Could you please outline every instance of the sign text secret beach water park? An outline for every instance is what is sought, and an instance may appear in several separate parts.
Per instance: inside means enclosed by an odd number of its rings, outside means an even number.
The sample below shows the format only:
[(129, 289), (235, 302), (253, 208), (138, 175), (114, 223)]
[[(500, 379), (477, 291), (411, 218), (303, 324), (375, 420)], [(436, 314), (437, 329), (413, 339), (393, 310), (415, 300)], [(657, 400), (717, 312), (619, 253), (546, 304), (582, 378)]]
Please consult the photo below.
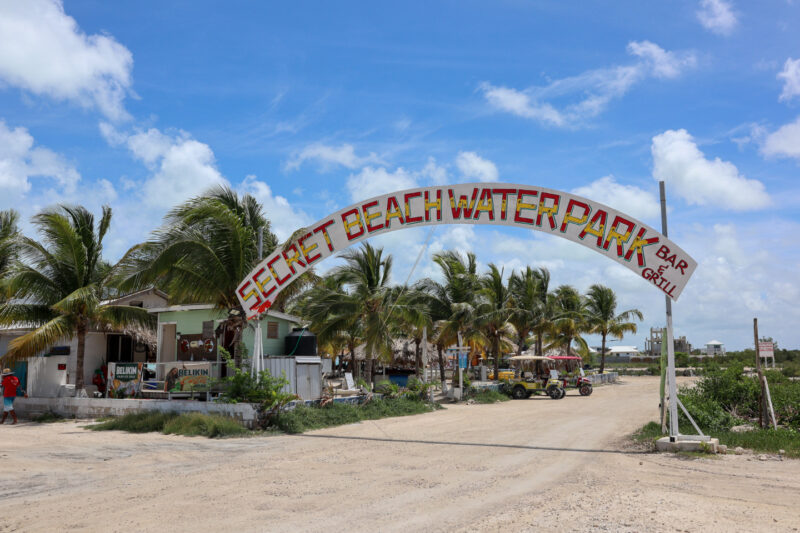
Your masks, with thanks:
[(672, 298), (677, 299), (698, 264), (678, 246), (656, 230), (632, 217), (599, 203), (569, 193), (527, 185), (496, 183), (473, 183), (404, 190), (369, 199), (350, 206), (326, 217), (306, 228), (300, 237), (278, 249), (258, 264), (238, 287), (237, 294), (248, 316), (253, 316), (275, 299), (278, 293), (307, 269), (335, 253), (372, 236), (409, 227), (439, 224), (482, 224), (515, 226), (549, 233), (584, 245), (627, 267)]

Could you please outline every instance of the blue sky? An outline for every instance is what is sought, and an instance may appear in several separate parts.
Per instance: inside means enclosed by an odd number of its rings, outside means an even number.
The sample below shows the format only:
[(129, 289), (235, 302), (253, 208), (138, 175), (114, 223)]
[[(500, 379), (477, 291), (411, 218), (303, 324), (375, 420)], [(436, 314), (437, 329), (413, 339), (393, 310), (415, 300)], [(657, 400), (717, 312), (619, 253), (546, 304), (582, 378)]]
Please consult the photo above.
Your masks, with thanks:
[[(698, 346), (714, 338), (735, 349), (752, 345), (752, 317), (758, 316), (762, 334), (773, 336), (784, 347), (800, 347), (800, 186), (797, 182), (800, 159), (800, 5), (790, 1), (692, 0), (669, 2), (459, 2), (225, 2), (135, 2), (0, 0), (0, 208), (17, 208), (26, 220), (40, 208), (59, 202), (81, 203), (94, 210), (108, 202), (116, 213), (105, 251), (112, 261), (149, 235), (168, 208), (221, 181), (261, 199), (280, 237), (362, 198), (411, 186), (472, 181), (508, 181), (572, 191), (621, 209), (658, 227), (657, 179), (666, 180), (670, 209), (670, 237), (699, 261), (698, 269), (675, 307), (676, 332)], [(599, 281), (618, 291), (622, 308), (638, 307), (646, 314), (639, 333), (621, 342), (642, 347), (647, 328), (663, 324), (663, 297), (643, 280), (594, 253), (555, 237), (510, 228), (449, 226), (436, 228), (413, 278), (435, 274), (429, 253), (449, 247), (475, 251), (482, 265), (495, 261), (509, 271), (527, 264), (550, 267), (554, 283), (570, 283), (582, 290)], [(410, 229), (374, 239), (396, 256), (395, 281), (405, 281), (429, 230)]]

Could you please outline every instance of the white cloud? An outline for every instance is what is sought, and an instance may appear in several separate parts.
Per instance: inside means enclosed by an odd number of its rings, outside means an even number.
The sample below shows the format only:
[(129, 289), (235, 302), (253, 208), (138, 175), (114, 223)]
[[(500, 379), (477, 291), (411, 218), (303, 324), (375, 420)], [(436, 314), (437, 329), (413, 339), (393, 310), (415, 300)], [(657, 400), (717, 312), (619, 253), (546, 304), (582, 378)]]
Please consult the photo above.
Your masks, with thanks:
[(463, 151), (458, 153), (456, 160), (456, 166), (462, 174), (464, 178), (471, 179), (476, 179), (482, 182), (497, 182), (499, 175), (497, 168), (493, 162), (483, 158), (471, 151), (465, 152)]
[(629, 53), (643, 59), (649, 66), (654, 77), (661, 78), (675, 78), (679, 76), (684, 69), (696, 66), (696, 57), (692, 54), (686, 54), (679, 56), (674, 53), (663, 49), (657, 45), (649, 41), (635, 42), (629, 42), (627, 49)]
[[(555, 127), (574, 127), (589, 118), (596, 116), (605, 110), (612, 100), (623, 97), (631, 87), (649, 77), (664, 79), (678, 77), (683, 71), (696, 65), (696, 59), (693, 53), (677, 53), (665, 50), (650, 41), (631, 41), (627, 48), (628, 53), (638, 58), (637, 62), (631, 65), (619, 66), (587, 71), (576, 76), (555, 80), (544, 86), (534, 86), (521, 90), (493, 85), (484, 81), (479, 87), (489, 105), (499, 110)], [(559, 110), (551, 100), (566, 100)]]
[(668, 131), (653, 137), (651, 148), (654, 163), (653, 176), (656, 180), (663, 180), (680, 196), (692, 205), (709, 205), (736, 210), (758, 209), (769, 205), (770, 199), (761, 182), (743, 177), (732, 163), (718, 159), (710, 160), (705, 157), (685, 129)]
[[(12, 129), (8, 128), (4, 122), (0, 120), (0, 189), (4, 194), (5, 203), (11, 207), (16, 207), (8, 200), (22, 198), (32, 187), (31, 178), (48, 178), (55, 181), (60, 187), (59, 192), (66, 194), (72, 193), (80, 179), (80, 175), (73, 165), (66, 161), (64, 157), (46, 148), (34, 146), (34, 139), (25, 128), (19, 127)], [(13, 195), (9, 199), (8, 194)]]
[(785, 125), (781, 127), (776, 131), (766, 136), (761, 147), (761, 152), (766, 156), (791, 157), (800, 159), (800, 116), (793, 122)]
[(128, 49), (108, 35), (87, 35), (82, 32), (73, 18), (65, 14), (62, 3), (57, 0), (32, 0), (18, 1), (9, 0), (0, 2), (0, 81), (38, 95), (76, 102), (85, 107), (95, 107), (113, 121), (128, 117), (122, 103), (131, 84), (132, 55)]
[(777, 75), (778, 79), (782, 79), (784, 82), (783, 90), (779, 98), (780, 101), (787, 101), (800, 94), (800, 59), (796, 59), (788, 58), (785, 63), (782, 71)]
[(617, 182), (614, 177), (609, 175), (601, 178), (585, 186), (580, 187), (571, 191), (575, 194), (600, 202), (620, 211), (641, 219), (656, 219), (660, 213), (660, 206), (659, 201), (654, 194), (632, 185), (624, 185)]
[(285, 197), (274, 195), (270, 187), (266, 182), (260, 181), (253, 175), (248, 175), (240, 186), (241, 192), (250, 194), (258, 200), (263, 206), (265, 215), (270, 221), (272, 230), (280, 241), (284, 241), (295, 231), (313, 222), (307, 214), (294, 208)]
[(185, 132), (179, 132), (173, 136), (166, 135), (154, 127), (146, 131), (127, 136), (126, 145), (135, 157), (143, 162), (153, 173), (144, 183), (141, 190), (143, 196), (150, 205), (163, 208), (169, 208), (203, 192), (213, 185), (228, 183), (216, 167), (214, 153), (208, 145), (193, 139)]
[(737, 16), (732, 9), (730, 4), (724, 0), (701, 0), (699, 9), (696, 14), (698, 19), (703, 26), (710, 31), (722, 35), (729, 35), (738, 24)]
[(420, 176), (429, 180), (434, 185), (445, 185), (448, 181), (448, 173), (446, 168), (437, 164), (434, 157), (429, 157), (427, 163), (420, 172)]
[(398, 167), (393, 173), (382, 167), (374, 168), (366, 165), (359, 173), (350, 175), (347, 181), (347, 186), (352, 199), (356, 201), (373, 197), (392, 192), (416, 187), (418, 185), (415, 174), (406, 171), (403, 167)]
[(356, 155), (354, 147), (350, 144), (343, 144), (339, 146), (332, 146), (319, 143), (315, 143), (307, 146), (293, 156), (285, 165), (286, 170), (294, 170), (298, 168), (306, 161), (316, 161), (326, 168), (337, 165), (350, 169), (354, 169), (370, 163), (375, 164), (382, 164), (381, 160), (376, 154), (372, 153), (364, 157), (360, 157)]

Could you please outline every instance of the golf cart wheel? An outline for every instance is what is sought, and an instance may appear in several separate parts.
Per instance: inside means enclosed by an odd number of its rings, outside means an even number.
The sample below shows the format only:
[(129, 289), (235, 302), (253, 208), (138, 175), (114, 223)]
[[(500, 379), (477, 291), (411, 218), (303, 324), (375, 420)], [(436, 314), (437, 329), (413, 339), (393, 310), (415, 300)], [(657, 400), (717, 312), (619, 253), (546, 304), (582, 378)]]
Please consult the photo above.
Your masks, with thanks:
[(566, 395), (566, 389), (562, 388), (560, 388), (560, 399), (563, 399)]
[(560, 399), (560, 389), (556, 387), (551, 387), (545, 392), (553, 399)]
[(519, 386), (514, 387), (512, 391), (512, 397), (515, 399), (522, 399), (526, 398), (527, 394), (527, 393), (526, 389), (522, 386), (517, 385)]
[(591, 384), (584, 384), (580, 387), (579, 391), (580, 395), (584, 396), (588, 396), (592, 394), (593, 390), (593, 388)]

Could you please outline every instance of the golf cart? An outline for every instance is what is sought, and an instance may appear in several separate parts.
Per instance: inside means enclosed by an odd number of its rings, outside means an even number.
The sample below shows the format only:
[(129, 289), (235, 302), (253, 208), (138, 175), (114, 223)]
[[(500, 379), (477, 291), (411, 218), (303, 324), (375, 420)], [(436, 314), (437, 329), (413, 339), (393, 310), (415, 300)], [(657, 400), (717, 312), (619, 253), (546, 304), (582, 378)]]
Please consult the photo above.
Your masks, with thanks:
[(582, 358), (577, 356), (548, 356), (553, 360), (555, 368), (559, 371), (559, 378), (562, 382), (563, 389), (578, 389), (580, 396), (588, 396), (592, 394), (593, 388), (591, 381), (586, 376), (582, 367)]
[(552, 399), (561, 399), (566, 395), (566, 391), (563, 387), (557, 370), (550, 370), (547, 374), (543, 370), (543, 363), (552, 362), (552, 358), (539, 356), (522, 354), (524, 355), (514, 356), (508, 359), (517, 367), (518, 373), (515, 369), (515, 377), (505, 381), (506, 385), (510, 390), (513, 399), (524, 399), (534, 395), (548, 394)]

